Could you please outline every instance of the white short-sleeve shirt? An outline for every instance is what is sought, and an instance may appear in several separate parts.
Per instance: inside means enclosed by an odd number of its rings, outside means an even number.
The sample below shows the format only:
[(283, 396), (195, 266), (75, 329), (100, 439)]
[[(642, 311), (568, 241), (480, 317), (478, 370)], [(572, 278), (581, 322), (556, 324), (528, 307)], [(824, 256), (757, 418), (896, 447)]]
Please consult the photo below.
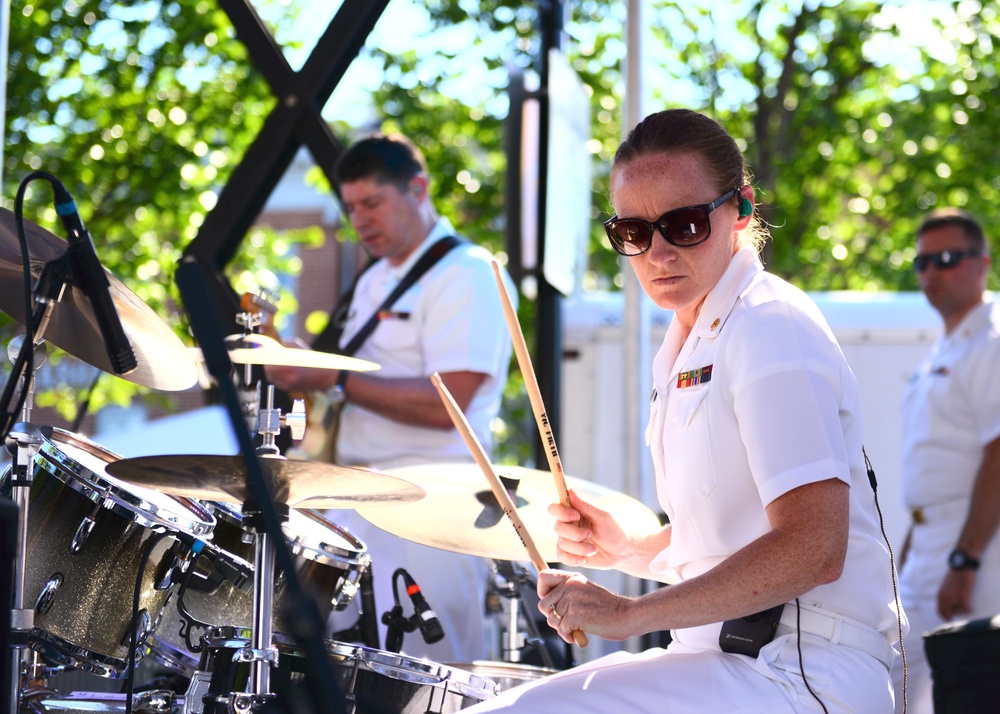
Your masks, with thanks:
[[(473, 371), (488, 375), (464, 413), (479, 440), (488, 451), (492, 442), (490, 422), (498, 413), (512, 349), (489, 252), (478, 246), (464, 242), (450, 250), (393, 304), (390, 315), (381, 322), (353, 356), (378, 363), (382, 368), (374, 374), (380, 377), (428, 377), (435, 372)], [(466, 446), (457, 430), (430, 429), (394, 421), (348, 402), (342, 414), (338, 439), (338, 461), (347, 464), (401, 464), (421, 461), (472, 460)], [(396, 267), (381, 259), (358, 279), (340, 345), (347, 344), (422, 254), (441, 238), (455, 233), (448, 220), (441, 218), (413, 255)], [(512, 300), (517, 296), (504, 272)]]
[[(856, 380), (820, 311), (802, 291), (764, 271), (753, 249), (742, 249), (704, 301), (697, 323), (685, 342), (680, 344), (680, 325), (673, 320), (653, 364), (654, 395), (647, 437), (652, 452), (660, 502), (672, 525), (671, 544), (653, 562), (654, 569), (682, 580), (704, 573), (771, 529), (764, 507), (782, 495), (807, 483), (836, 478), (851, 485), (849, 546), (842, 578), (804, 594), (802, 602), (849, 617), (883, 632), (891, 642), (897, 629), (889, 556), (880, 534), (872, 492), (863, 462), (860, 400)], [(718, 626), (697, 629), (696, 641), (717, 649)]]
[(903, 400), (903, 497), (909, 509), (969, 499), (985, 445), (1000, 436), (1000, 379), (996, 378), (1000, 361), (1000, 307), (987, 296), (986, 301), (970, 312), (951, 334), (940, 337), (909, 383)]

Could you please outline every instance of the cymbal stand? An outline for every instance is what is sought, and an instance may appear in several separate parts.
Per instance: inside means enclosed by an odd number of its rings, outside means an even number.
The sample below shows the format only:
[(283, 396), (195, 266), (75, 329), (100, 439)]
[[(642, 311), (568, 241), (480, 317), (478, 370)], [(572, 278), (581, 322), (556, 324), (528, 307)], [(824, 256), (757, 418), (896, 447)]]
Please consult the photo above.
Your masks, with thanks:
[[(248, 645), (234, 654), (234, 661), (246, 663), (250, 666), (248, 691), (244, 693), (230, 693), (230, 710), (239, 712), (251, 710), (262, 705), (273, 697), (270, 686), (270, 668), (278, 665), (278, 651), (273, 645), (272, 613), (276, 573), (275, 562), (276, 558), (275, 545), (262, 520), (259, 506), (251, 500), (243, 504), (244, 525), (254, 536), (255, 548), (251, 639)], [(270, 458), (283, 458), (274, 442), (282, 426), (290, 428), (294, 438), (301, 439), (305, 428), (305, 415), (304, 402), (297, 399), (291, 413), (282, 416), (280, 409), (274, 409), (274, 387), (269, 385), (267, 409), (258, 409), (257, 431), (264, 441), (256, 450), (258, 456)], [(286, 504), (275, 503), (281, 524), (287, 522), (289, 509)]]
[[(521, 619), (522, 587), (531, 584), (531, 577), (527, 570), (510, 561), (491, 560), (490, 568), (494, 575), (493, 581), (499, 595), (505, 604), (503, 610), (506, 616), (506, 627), (502, 649), (503, 661), (516, 663), (521, 661), (523, 649), (527, 646), (537, 647), (545, 667), (554, 668), (554, 663), (534, 620), (527, 612)], [(527, 632), (527, 636), (520, 629), (522, 618)]]
[(18, 712), (22, 696), (23, 678), (30, 682), (39, 682), (50, 674), (42, 667), (40, 657), (28, 648), (28, 636), (34, 625), (34, 608), (25, 608), (24, 591), (28, 520), (28, 508), (32, 475), (31, 465), (43, 441), (37, 426), (30, 423), (30, 415), (33, 404), (34, 374), (45, 362), (47, 355), (44, 336), (55, 307), (63, 297), (68, 281), (64, 266), (59, 260), (46, 264), (35, 288), (35, 308), (30, 318), (34, 336), (31, 348), (33, 370), (31, 374), (25, 373), (28, 350), (24, 343), (25, 337), (14, 338), (8, 348), (8, 357), (12, 364), (11, 374), (0, 402), (0, 407), (8, 408), (14, 392), (26, 387), (27, 391), (19, 422), (13, 424), (5, 436), (5, 447), (12, 456), (11, 475), (11, 498), (17, 505), (19, 516), (16, 545), (11, 620), (11, 651), (8, 666), (9, 699), (2, 711)]
[(303, 438), (306, 426), (305, 400), (298, 399), (294, 400), (292, 411), (287, 414), (282, 414), (280, 409), (274, 407), (275, 386), (269, 384), (267, 395), (267, 408), (262, 410), (258, 409), (257, 432), (262, 438), (262, 444), (255, 449), (259, 456), (280, 456), (280, 452), (275, 442), (275, 438), (280, 432), (282, 426), (288, 427), (294, 440), (299, 440)]

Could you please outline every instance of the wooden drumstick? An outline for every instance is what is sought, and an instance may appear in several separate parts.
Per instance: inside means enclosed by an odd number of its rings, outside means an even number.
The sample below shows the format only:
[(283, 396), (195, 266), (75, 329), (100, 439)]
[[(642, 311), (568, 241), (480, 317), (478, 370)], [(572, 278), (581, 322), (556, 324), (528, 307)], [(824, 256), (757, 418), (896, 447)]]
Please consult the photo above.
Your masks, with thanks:
[[(525, 548), (534, 567), (539, 571), (546, 569), (547, 565), (517, 512), (515, 505), (493, 468), (485, 452), (460, 408), (454, 400), (439, 374), (436, 372), (431, 375), (431, 380), (438, 391), (444, 405), (453, 423), (465, 442), (470, 452), (486, 477), (492, 491)], [(574, 630), (572, 634), (576, 644), (581, 647), (586, 647), (590, 641), (582, 630)]]
[(571, 506), (563, 469), (554, 437), (521, 328), (501, 274), (499, 263), (495, 259), (492, 264), (501, 298), (503, 309), (519, 367), (523, 376), (539, 433), (545, 447), (546, 458), (555, 482), (560, 501), (566, 508)]

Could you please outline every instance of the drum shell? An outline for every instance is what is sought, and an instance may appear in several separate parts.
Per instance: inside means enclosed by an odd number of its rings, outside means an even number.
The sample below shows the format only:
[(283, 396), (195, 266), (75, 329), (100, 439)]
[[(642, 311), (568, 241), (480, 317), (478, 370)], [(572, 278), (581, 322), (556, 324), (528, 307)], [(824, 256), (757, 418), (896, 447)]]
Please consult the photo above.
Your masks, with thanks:
[[(325, 645), (331, 670), (339, 693), (345, 697), (347, 714), (451, 714), (495, 696), (499, 690), (496, 683), (473, 674), (421, 659), (381, 650), (327, 640)], [(249, 680), (249, 665), (233, 661), (233, 654), (241, 644), (241, 639), (222, 628), (210, 634), (201, 667), (211, 670), (209, 692), (203, 698), (203, 714), (223, 714), (230, 694), (245, 691)], [(271, 688), (279, 698), (287, 702), (292, 683), (305, 686), (309, 675), (304, 653), (285, 639), (277, 636), (278, 666), (272, 671)]]
[[(316, 601), (323, 623), (334, 609), (344, 609), (354, 598), (358, 577), (369, 567), (370, 559), (362, 542), (335, 524), (311, 512), (293, 510), (285, 527), (286, 542), (293, 554), (302, 588)], [(231, 570), (244, 573), (250, 584), (253, 580), (254, 544), (244, 542), (242, 516), (237, 507), (226, 504), (208, 504), (218, 518), (212, 542), (208, 544), (196, 564), (196, 571), (207, 575), (216, 560), (223, 560)], [(185, 608), (193, 617), (214, 628), (245, 629), (252, 625), (253, 597), (248, 588), (239, 588), (231, 581), (225, 581), (210, 594), (188, 588), (184, 597)], [(150, 641), (151, 655), (170, 668), (190, 678), (198, 664), (198, 655), (189, 648), (180, 632), (183, 622), (175, 595), (163, 611), (163, 621)], [(284, 577), (278, 577), (272, 603), (272, 631), (279, 634), (292, 632), (283, 615), (288, 590)], [(191, 637), (192, 645), (197, 639), (197, 634)]]
[[(125, 485), (107, 480), (101, 464), (120, 458), (89, 441), (60, 430), (44, 430), (46, 442), (35, 458), (29, 497), (24, 582), (24, 605), (36, 608), (29, 646), (53, 661), (105, 677), (118, 678), (126, 673), (134, 591), (144, 552), (151, 547), (139, 587), (140, 634), (135, 661), (141, 660), (143, 636), (156, 625), (170, 593), (170, 580), (174, 567), (187, 551), (170, 522), (179, 513), (200, 523), (202, 533), (209, 532), (215, 521), (208, 512), (157, 493), (159, 507), (130, 492)], [(88, 454), (88, 462), (99, 474), (70, 456)], [(80, 527), (89, 517), (94, 521), (88, 535), (83, 535)], [(43, 598), (50, 583), (59, 584)]]

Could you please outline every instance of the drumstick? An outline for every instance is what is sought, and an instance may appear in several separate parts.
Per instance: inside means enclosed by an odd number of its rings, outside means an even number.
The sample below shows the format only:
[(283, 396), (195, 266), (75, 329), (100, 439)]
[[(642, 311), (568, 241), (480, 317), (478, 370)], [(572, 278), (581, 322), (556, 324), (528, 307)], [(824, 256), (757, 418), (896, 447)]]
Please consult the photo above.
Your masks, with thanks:
[[(431, 376), (431, 381), (437, 389), (453, 423), (465, 442), (467, 447), (486, 477), (492, 491), (525, 548), (534, 567), (538, 572), (548, 567), (523, 523), (509, 494), (494, 470), (485, 452), (464, 415), (439, 375), (436, 371)], [(586, 647), (589, 642), (585, 632), (575, 629), (572, 634), (576, 644), (581, 647)]]
[(517, 316), (502, 278), (499, 263), (495, 259), (492, 264), (501, 298), (504, 313), (521, 373), (522, 373), (540, 436), (544, 444), (547, 461), (555, 482), (560, 501), (566, 507), (571, 507), (563, 469), (556, 444), (522, 331)]

